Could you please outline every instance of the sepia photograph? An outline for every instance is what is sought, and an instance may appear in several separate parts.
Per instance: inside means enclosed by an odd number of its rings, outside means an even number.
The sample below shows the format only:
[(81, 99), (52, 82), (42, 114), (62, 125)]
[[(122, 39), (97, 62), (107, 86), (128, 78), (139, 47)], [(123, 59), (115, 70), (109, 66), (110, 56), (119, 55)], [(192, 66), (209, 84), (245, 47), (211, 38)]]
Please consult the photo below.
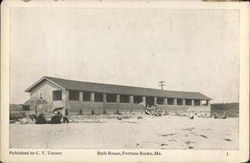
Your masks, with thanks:
[[(240, 149), (240, 113), (249, 111), (248, 106), (240, 103), (241, 61), (241, 9), (219, 7), (209, 8), (162, 7), (158, 6), (153, 7), (146, 3), (146, 7), (136, 6), (129, 7), (123, 6), (115, 7), (96, 5), (72, 7), (68, 4), (62, 7), (58, 1), (59, 6), (37, 7), (30, 1), (21, 1), (21, 6), (9, 8), (8, 29), (9, 86), (8, 107), (4, 108), (8, 113), (8, 147), (10, 151), (9, 155), (16, 155), (14, 149), (35, 150), (39, 149), (52, 150), (58, 149), (72, 150), (99, 149), (95, 155), (133, 155), (133, 153), (128, 154), (126, 150), (135, 150), (134, 155), (161, 155), (161, 152), (148, 152), (152, 150), (161, 151), (175, 150), (180, 151), (191, 151), (206, 150), (210, 151), (223, 150), (227, 151)], [(115, 150), (114, 154), (107, 149)], [(149, 150), (143, 154), (141, 150)]]

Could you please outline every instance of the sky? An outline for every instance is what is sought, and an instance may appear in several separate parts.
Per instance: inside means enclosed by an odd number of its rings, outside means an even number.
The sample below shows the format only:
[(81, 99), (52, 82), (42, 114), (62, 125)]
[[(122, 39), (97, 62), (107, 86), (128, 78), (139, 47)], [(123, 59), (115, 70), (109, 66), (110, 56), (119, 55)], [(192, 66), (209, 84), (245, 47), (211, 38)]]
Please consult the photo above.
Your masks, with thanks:
[(212, 98), (212, 103), (221, 102), (239, 102), (239, 15), (238, 10), (214, 10), (154, 9), (109, 9), (59, 8), (13, 8), (11, 12), (10, 71), (10, 103), (23, 103), (29, 99), (29, 94), (23, 91), (44, 76), (50, 76), (75, 80), (144, 87), (160, 89), (158, 82), (162, 80), (166, 81), (165, 90), (189, 91), (200, 92)]

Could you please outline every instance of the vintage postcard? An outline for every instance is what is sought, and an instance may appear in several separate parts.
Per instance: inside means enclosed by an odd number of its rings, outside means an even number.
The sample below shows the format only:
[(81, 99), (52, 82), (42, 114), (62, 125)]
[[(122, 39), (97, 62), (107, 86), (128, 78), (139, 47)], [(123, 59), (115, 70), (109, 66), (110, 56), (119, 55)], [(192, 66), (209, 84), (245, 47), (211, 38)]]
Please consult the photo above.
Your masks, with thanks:
[(243, 162), (248, 161), (249, 151), (249, 3), (245, 2), (162, 1), (88, 1), (11, 0), (2, 2), (1, 7), (1, 162), (48, 162), (52, 161), (111, 162)]

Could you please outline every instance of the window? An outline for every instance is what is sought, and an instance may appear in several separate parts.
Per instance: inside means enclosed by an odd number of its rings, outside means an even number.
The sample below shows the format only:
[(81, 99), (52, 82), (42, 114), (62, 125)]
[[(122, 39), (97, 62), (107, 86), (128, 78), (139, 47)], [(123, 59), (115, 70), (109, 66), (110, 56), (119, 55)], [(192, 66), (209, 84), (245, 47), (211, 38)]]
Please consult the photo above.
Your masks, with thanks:
[(134, 96), (134, 103), (138, 103), (137, 104), (142, 102), (142, 96)]
[(190, 105), (188, 106), (192, 105), (192, 100), (188, 99), (185, 100), (185, 105)]
[(79, 91), (71, 90), (69, 92), (69, 100), (75, 100), (73, 101), (79, 100)]
[(90, 92), (85, 92), (84, 90), (83, 95), (83, 101), (90, 101)]
[(173, 105), (174, 103), (174, 99), (170, 98), (167, 99), (168, 105)]
[(127, 95), (120, 95), (120, 102), (123, 103), (129, 103), (129, 96)]
[(149, 106), (153, 106), (154, 104), (154, 97), (150, 96), (146, 97), (146, 105)]
[(62, 100), (62, 91), (60, 90), (55, 90), (57, 91), (53, 91), (53, 101), (60, 100)]
[(177, 99), (177, 105), (183, 105), (183, 100), (181, 99)]
[(116, 102), (116, 94), (107, 94), (106, 100), (108, 101), (106, 102)]
[(157, 97), (157, 104), (163, 105), (164, 99), (163, 97)]
[(95, 102), (103, 102), (103, 94), (101, 93), (95, 93), (94, 100), (95, 98)]
[(194, 100), (194, 105), (196, 106), (200, 106), (200, 100)]
[(200, 101), (201, 105), (206, 106), (208, 106), (208, 100), (202, 100)]

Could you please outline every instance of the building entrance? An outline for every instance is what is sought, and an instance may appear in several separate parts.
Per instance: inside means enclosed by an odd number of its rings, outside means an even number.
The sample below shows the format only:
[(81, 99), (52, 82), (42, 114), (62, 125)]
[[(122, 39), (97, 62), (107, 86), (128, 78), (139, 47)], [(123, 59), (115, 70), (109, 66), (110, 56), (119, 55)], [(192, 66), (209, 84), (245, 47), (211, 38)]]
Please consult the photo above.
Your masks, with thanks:
[(154, 97), (150, 96), (148, 97), (146, 97), (146, 106), (149, 106), (147, 105), (152, 106), (154, 105)]

